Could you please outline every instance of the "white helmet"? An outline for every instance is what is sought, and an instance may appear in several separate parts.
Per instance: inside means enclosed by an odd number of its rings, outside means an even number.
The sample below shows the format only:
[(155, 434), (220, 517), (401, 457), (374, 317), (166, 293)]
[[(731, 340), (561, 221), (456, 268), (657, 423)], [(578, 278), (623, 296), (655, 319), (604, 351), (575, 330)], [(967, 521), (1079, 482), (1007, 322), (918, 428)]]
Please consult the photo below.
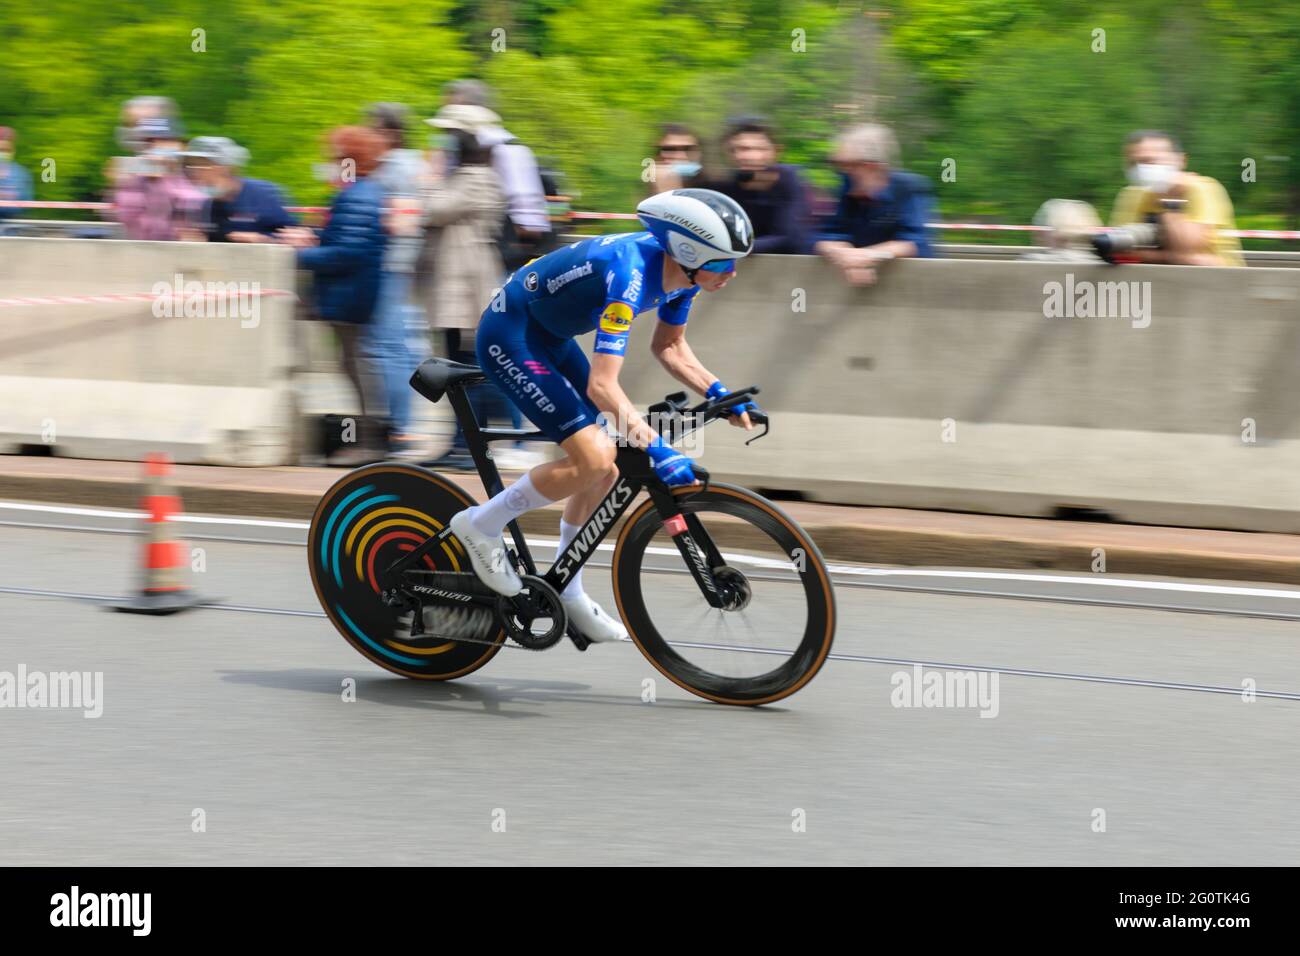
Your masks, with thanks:
[(707, 262), (743, 258), (753, 249), (753, 228), (748, 216), (740, 205), (730, 198), (713, 190), (688, 188), (662, 192), (643, 201), (637, 206), (637, 215), (665, 251), (689, 272), (698, 269)]

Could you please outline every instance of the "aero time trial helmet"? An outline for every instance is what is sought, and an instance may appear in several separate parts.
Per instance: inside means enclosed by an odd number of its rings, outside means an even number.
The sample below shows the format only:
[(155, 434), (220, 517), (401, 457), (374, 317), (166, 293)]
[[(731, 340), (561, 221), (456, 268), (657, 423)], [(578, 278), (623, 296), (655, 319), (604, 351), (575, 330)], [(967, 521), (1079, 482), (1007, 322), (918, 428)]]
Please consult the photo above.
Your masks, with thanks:
[(690, 274), (709, 263), (744, 258), (753, 249), (753, 228), (748, 216), (742, 207), (731, 198), (713, 190), (687, 188), (662, 192), (643, 201), (637, 207), (637, 216), (664, 250)]

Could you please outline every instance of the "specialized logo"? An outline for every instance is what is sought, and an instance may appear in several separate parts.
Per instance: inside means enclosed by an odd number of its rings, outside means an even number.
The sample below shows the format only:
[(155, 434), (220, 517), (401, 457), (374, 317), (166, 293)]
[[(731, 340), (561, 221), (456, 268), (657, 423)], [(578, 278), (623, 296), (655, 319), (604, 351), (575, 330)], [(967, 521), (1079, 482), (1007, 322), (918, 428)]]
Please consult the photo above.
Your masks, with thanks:
[(694, 233), (702, 238), (707, 240), (711, 239), (711, 232), (698, 225), (687, 218), (670, 211), (666, 211), (658, 214), (660, 218), (678, 225)]
[(436, 597), (464, 602), (472, 600), (472, 595), (421, 585), (413, 585), (408, 588), (414, 592)]
[(631, 307), (623, 302), (612, 302), (607, 305), (601, 316), (599, 327), (602, 332), (614, 334), (621, 334), (628, 331), (634, 317)]
[(620, 479), (600, 506), (596, 510), (564, 553), (564, 560), (555, 569), (558, 577), (566, 582), (572, 574), (573, 565), (582, 559), (601, 538), (623, 508), (634, 495), (634, 489), (624, 481)]
[(574, 280), (592, 274), (594, 264), (589, 260), (580, 265), (575, 266), (560, 274), (547, 280), (547, 289), (549, 293), (553, 294)]
[(624, 300), (637, 301), (640, 297), (643, 277), (640, 269), (632, 269), (632, 275), (626, 290), (623, 296)]
[(526, 275), (524, 282), (525, 289), (531, 292), (537, 290), (539, 283), (539, 278), (537, 272), (531, 272)]
[(696, 567), (699, 579), (704, 582), (709, 591), (716, 593), (716, 588), (713, 582), (713, 577), (708, 567), (703, 554), (692, 537), (688, 536), (682, 539), (686, 549)]

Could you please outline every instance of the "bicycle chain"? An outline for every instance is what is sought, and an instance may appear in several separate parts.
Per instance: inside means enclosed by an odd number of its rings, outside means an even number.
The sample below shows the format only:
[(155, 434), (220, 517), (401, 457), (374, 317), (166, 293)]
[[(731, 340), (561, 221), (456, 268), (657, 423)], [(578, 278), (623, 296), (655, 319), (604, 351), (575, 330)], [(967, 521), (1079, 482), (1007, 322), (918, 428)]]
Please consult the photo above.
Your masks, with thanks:
[[(508, 634), (503, 641), (456, 637), (443, 637), (436, 634), (426, 634), (414, 640), (432, 639), (464, 644), (473, 644), (485, 646), (499, 646), (538, 652), (551, 649), (554, 645), (546, 647), (531, 647), (520, 643)], [(408, 630), (407, 638), (409, 641), (409, 625), (401, 625)], [(565, 636), (572, 638), (566, 627)]]

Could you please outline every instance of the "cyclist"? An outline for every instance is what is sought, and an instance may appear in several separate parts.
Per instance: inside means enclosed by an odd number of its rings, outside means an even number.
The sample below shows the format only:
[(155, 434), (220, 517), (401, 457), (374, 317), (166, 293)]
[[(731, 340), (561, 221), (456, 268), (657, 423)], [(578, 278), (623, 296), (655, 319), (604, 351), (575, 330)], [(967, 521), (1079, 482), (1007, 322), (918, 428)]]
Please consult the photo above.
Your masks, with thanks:
[[(566, 458), (537, 466), (492, 499), (454, 515), (449, 526), (466, 547), (476, 574), (493, 590), (511, 597), (522, 590), (522, 580), (504, 556), (502, 534), (510, 520), (566, 497), (558, 555), (563, 553), (617, 478), (616, 447), (596, 417), (619, 423), (625, 439), (648, 452), (658, 477), (672, 486), (697, 483), (690, 459), (669, 446), (639, 415), (618, 382), (633, 317), (657, 306), (658, 320), (649, 346), (671, 376), (711, 400), (727, 395), (729, 390), (696, 357), (685, 339), (685, 326), (694, 295), (723, 288), (734, 275), (736, 263), (753, 249), (753, 233), (747, 214), (735, 201), (713, 190), (687, 188), (660, 193), (641, 202), (636, 213), (647, 231), (591, 238), (548, 254), (516, 270), (483, 314), (476, 336), (476, 353), (482, 369), (542, 432), (559, 444)], [(584, 592), (579, 569), (560, 594), (571, 622), (591, 641), (626, 639), (628, 631)], [(574, 337), (596, 330), (594, 359), (589, 361)], [(729, 420), (750, 429), (749, 402), (737, 404)]]

